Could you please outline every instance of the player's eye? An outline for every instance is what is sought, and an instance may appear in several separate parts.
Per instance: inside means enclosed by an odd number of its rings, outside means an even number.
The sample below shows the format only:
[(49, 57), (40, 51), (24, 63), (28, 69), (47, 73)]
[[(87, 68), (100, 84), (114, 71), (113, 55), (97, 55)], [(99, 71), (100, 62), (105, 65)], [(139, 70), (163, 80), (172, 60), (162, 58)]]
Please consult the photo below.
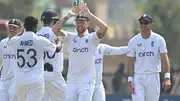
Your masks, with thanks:
[(146, 20), (141, 20), (139, 21), (140, 25), (148, 25), (150, 23)]

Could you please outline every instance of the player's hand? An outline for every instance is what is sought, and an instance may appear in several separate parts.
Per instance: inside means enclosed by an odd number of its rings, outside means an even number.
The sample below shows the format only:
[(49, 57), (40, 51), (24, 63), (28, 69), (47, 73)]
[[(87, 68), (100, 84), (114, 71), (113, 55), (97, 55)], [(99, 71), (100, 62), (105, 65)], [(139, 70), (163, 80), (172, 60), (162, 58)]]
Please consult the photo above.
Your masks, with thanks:
[(62, 36), (58, 36), (55, 41), (57, 43), (55, 44), (63, 43), (64, 39), (64, 37)]
[(88, 5), (86, 5), (78, 7), (80, 8), (80, 11), (81, 15), (86, 16), (87, 16), (91, 13), (88, 7), (86, 6)]
[(163, 84), (162, 82), (162, 87), (166, 90), (170, 88), (171, 87), (171, 83), (170, 79), (164, 79)]
[(134, 91), (134, 85), (132, 81), (128, 82), (128, 88), (131, 94), (135, 94)]
[(81, 9), (77, 6), (75, 6), (69, 11), (68, 15), (73, 16), (77, 16), (79, 14), (80, 10)]

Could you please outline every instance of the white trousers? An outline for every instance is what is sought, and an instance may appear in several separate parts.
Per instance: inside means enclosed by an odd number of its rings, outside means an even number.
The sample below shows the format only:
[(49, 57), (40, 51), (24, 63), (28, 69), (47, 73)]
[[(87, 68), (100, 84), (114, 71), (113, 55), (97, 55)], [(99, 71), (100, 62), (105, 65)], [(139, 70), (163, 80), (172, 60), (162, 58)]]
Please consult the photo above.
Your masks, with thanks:
[(44, 82), (37, 82), (39, 83), (35, 83), (27, 85), (16, 85), (16, 91), (18, 99), (18, 101), (42, 101), (44, 93)]
[(95, 89), (94, 89), (92, 101), (106, 101), (105, 98), (105, 89), (102, 82), (98, 84), (95, 84)]
[(66, 84), (64, 79), (62, 77), (61, 80), (56, 79), (54, 80), (45, 80), (45, 92), (44, 96), (43, 101), (65, 101), (66, 91)]
[(14, 77), (11, 78), (7, 80), (0, 80), (0, 101), (17, 101), (16, 91), (15, 90), (15, 86)]
[(133, 101), (159, 101), (160, 91), (160, 78), (159, 73), (153, 73), (149, 74), (135, 74), (134, 77), (134, 86), (135, 94), (132, 95), (132, 97)]
[(66, 97), (66, 101), (92, 101), (93, 91), (94, 93), (94, 88), (95, 84), (88, 83), (74, 84), (70, 83), (72, 84), (67, 84), (67, 90)]

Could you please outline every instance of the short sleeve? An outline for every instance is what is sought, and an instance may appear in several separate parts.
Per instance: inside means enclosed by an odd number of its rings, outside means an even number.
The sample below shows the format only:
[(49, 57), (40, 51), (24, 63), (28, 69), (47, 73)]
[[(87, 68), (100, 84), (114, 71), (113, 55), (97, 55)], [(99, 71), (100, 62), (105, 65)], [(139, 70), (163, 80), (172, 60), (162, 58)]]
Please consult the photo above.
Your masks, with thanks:
[(56, 49), (56, 45), (55, 44), (51, 42), (47, 39), (43, 37), (39, 36), (41, 41), (40, 43), (40, 47), (43, 47), (44, 50), (41, 51), (47, 51), (51, 56), (55, 53)]
[(96, 46), (100, 43), (101, 39), (99, 39), (96, 32), (95, 32), (91, 34), (92, 43)]
[(136, 52), (135, 51), (134, 39), (131, 39), (128, 43), (128, 49), (127, 56), (130, 57), (135, 57)]
[(159, 40), (159, 49), (160, 53), (167, 53), (168, 52), (167, 49), (165, 39), (162, 37), (160, 37)]
[(16, 37), (12, 37), (9, 41), (8, 39), (7, 46), (11, 51), (12, 48), (12, 50), (16, 48), (18, 39), (19, 36), (14, 36)]

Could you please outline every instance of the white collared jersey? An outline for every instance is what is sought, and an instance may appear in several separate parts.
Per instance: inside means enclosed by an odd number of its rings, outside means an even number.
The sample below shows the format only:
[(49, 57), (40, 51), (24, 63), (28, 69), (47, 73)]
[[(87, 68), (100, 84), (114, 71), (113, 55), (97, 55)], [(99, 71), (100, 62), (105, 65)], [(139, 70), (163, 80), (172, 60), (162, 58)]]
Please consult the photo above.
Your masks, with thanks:
[(128, 57), (135, 57), (134, 70), (135, 73), (152, 73), (161, 72), (161, 59), (160, 54), (163, 53), (167, 53), (166, 43), (163, 37), (158, 34), (157, 34), (152, 31), (151, 30), (151, 34), (149, 38), (147, 39), (142, 38), (141, 34), (139, 34), (135, 36), (129, 41), (128, 46), (129, 50), (127, 54)]
[[(47, 52), (46, 51), (45, 58), (44, 62), (47, 63), (51, 64), (53, 67), (53, 72), (49, 72), (45, 71), (44, 73), (45, 79), (53, 79), (57, 78), (57, 75), (55, 74), (60, 74), (63, 70), (63, 58), (64, 60), (63, 53), (63, 49), (61, 49), (61, 51), (57, 53), (54, 53), (56, 54), (52, 57), (51, 58)], [(52, 28), (50, 27), (42, 27), (39, 32), (36, 33), (37, 35), (45, 37), (52, 42), (55, 43), (56, 36), (52, 30)]]
[(0, 56), (2, 60), (2, 65), (3, 67), (1, 71), (1, 78), (2, 80), (6, 80), (11, 78), (15, 76), (14, 75), (12, 69), (15, 68), (16, 64), (15, 60), (16, 58), (16, 54), (15, 54), (12, 52), (8, 50), (7, 43), (9, 40), (9, 38), (4, 38), (6, 39), (1, 40), (0, 45)]
[(44, 62), (43, 64), (44, 51), (48, 51), (51, 56), (55, 53), (56, 47), (56, 45), (45, 38), (40, 36), (37, 36), (35, 33), (27, 31), (20, 36), (13, 37), (8, 43), (8, 48), (17, 53), (16, 58), (17, 65), (16, 68), (14, 68), (13, 72), (14, 70), (15, 79), (16, 83), (21, 84), (29, 84), (39, 82), (43, 82), (44, 78), (43, 71), (44, 73)]
[(68, 68), (67, 81), (69, 83), (85, 83), (83, 82), (95, 83), (95, 62), (94, 64), (95, 59), (94, 55), (98, 44), (99, 44), (100, 40), (97, 36), (96, 32), (89, 34), (87, 30), (86, 31), (83, 37), (79, 37), (77, 34), (77, 33), (66, 32), (66, 35), (65, 40), (67, 41), (68, 47), (69, 66)]
[(103, 76), (102, 78), (103, 71), (103, 57), (106, 55), (120, 55), (127, 54), (128, 50), (128, 47), (126, 46), (119, 47), (115, 47), (104, 44), (99, 44), (96, 50), (95, 55), (95, 61), (96, 75), (96, 84), (98, 84), (102, 82), (102, 81)]
[(55, 43), (56, 36), (53, 32), (51, 27), (43, 27), (36, 33), (38, 36), (42, 36), (46, 38), (52, 42)]

